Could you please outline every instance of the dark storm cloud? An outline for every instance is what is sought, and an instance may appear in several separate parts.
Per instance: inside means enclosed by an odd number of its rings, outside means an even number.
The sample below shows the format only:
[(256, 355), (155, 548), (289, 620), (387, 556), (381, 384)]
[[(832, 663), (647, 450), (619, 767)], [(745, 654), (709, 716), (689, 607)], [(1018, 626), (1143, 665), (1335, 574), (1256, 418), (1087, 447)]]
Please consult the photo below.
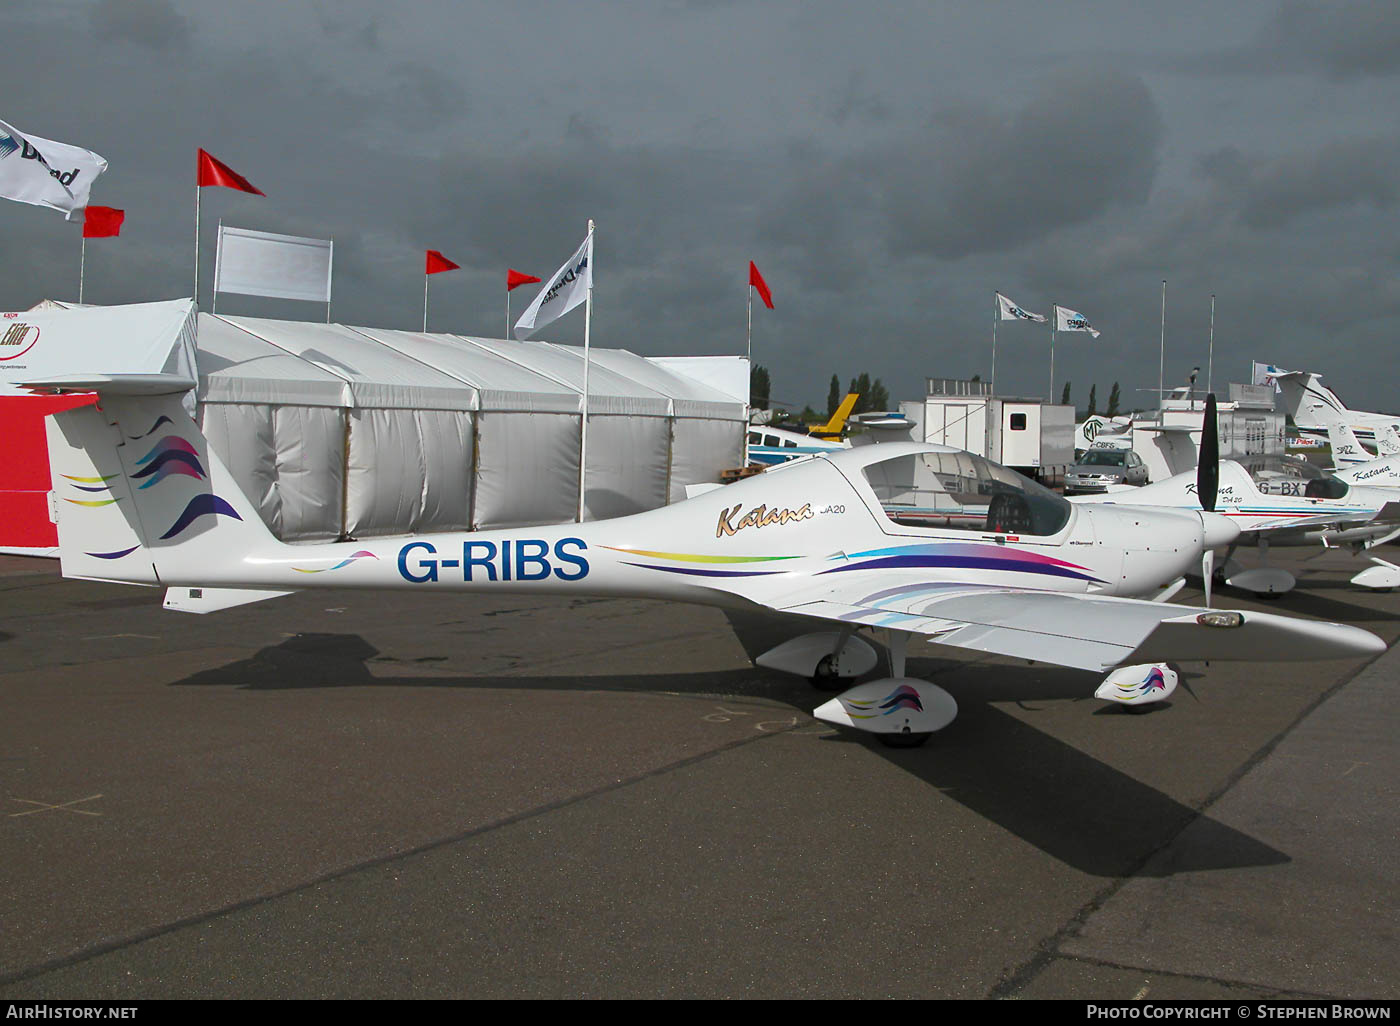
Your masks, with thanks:
[(91, 11), (92, 28), (98, 38), (123, 40), (157, 49), (165, 49), (188, 42), (189, 25), (168, 0), (100, 0)]
[(1220, 204), (1252, 229), (1267, 230), (1282, 227), (1303, 216), (1334, 208), (1364, 206), (1386, 209), (1394, 202), (1400, 177), (1400, 140), (1391, 137), (1333, 142), (1311, 149), (1269, 158), (1247, 158), (1233, 147), (1207, 154), (1201, 161), (1201, 173), (1218, 188)]
[[(1180, 3), (1160, 10), (1103, 2), (1092, 17), (1028, 3), (964, 8), (894, 2), (867, 10), (819, 0), (595, 5), (534, 0), (525, 6), (424, 0), (391, 17), (373, 0), (225, 4), (204, 0), (25, 0), (1, 6), (3, 119), (35, 133), (92, 147), (112, 161), (94, 196), (129, 211), (122, 237), (88, 247), (88, 295), (103, 303), (173, 297), (190, 289), (193, 147), (205, 146), (265, 190), (266, 199), (211, 188), (204, 196), (206, 280), (217, 222), (336, 240), (335, 319), (404, 328), (421, 323), (423, 249), (440, 249), (464, 268), (432, 280), (433, 324), (481, 334), (503, 332), (505, 266), (549, 275), (598, 221), (594, 343), (653, 353), (743, 352), (746, 261), (755, 259), (775, 291), (777, 310), (755, 310), (755, 355), (773, 370), (776, 396), (819, 404), (830, 376), (870, 371), (912, 397), (923, 374), (986, 374), (991, 292), (1000, 287), (1032, 310), (1063, 301), (1106, 332), (1096, 346), (1079, 337), (1057, 346), (1057, 374), (1087, 384), (1156, 382), (1160, 279), (1170, 279), (1168, 351), (1200, 363), (1208, 293), (1220, 293), (1222, 349), (1285, 363), (1326, 351), (1330, 382), (1362, 381), (1400, 327), (1400, 213), (1393, 111), (1400, 109), (1396, 4)], [(76, 292), (77, 229), (49, 211), (3, 203), (0, 218), (7, 240), (0, 308)], [(999, 376), (1012, 390), (1044, 391), (1044, 331), (1009, 324), (1000, 335)], [(228, 310), (320, 317), (321, 312), (227, 296)], [(551, 338), (580, 339), (581, 316), (551, 325)]]
[(1233, 75), (1290, 74), (1305, 71), (1322, 73), (1336, 80), (1400, 73), (1400, 5), (1391, 0), (1366, 0), (1362, 2), (1324, 3), (1284, 3), (1277, 8), (1258, 31), (1253, 40), (1244, 46), (1185, 56), (1179, 63), (1188, 69)]
[(1113, 71), (1074, 70), (1050, 79), (1023, 108), (1009, 116), (992, 109), (967, 108), (936, 114), (926, 133), (880, 156), (876, 178), (883, 178), (883, 208), (887, 216), (890, 247), (895, 254), (930, 254), (945, 259), (1010, 249), (1062, 227), (1088, 221), (1115, 203), (1141, 204), (1146, 200), (1156, 172), (1163, 125), (1157, 106), (1142, 79)]

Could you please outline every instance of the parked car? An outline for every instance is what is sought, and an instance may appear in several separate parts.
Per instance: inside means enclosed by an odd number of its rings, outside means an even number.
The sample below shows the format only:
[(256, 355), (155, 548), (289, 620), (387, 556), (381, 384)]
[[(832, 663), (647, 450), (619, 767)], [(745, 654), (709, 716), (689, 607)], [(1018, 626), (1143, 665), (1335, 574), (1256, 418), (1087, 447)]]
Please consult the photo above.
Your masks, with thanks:
[(1112, 449), (1092, 449), (1085, 452), (1082, 458), (1067, 471), (1065, 478), (1065, 494), (1105, 493), (1110, 485), (1142, 486), (1149, 483), (1146, 465), (1136, 453), (1130, 450)]

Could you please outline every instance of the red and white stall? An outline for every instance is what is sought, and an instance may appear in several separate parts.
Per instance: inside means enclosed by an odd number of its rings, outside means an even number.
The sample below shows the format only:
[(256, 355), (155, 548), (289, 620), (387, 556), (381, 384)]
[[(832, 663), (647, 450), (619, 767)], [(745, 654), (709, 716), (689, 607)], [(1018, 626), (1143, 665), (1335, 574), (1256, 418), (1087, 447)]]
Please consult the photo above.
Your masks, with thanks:
[(175, 373), (195, 379), (195, 321), (192, 301), (179, 300), (114, 307), (68, 308), (47, 302), (30, 311), (0, 313), (0, 438), (4, 438), (4, 458), (0, 465), (0, 552), (36, 555), (54, 555), (58, 540), (50, 503), (51, 490), (44, 416), (94, 401), (92, 395), (36, 396), (19, 387), (19, 383), (81, 373)]

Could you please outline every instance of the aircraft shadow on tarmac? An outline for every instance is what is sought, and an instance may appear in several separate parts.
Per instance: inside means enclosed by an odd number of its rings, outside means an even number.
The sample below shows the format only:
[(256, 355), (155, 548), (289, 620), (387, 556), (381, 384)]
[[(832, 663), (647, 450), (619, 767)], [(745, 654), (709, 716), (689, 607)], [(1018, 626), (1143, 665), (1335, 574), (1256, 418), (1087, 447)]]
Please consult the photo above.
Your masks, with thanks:
[[(1086, 675), (1071, 671), (998, 665), (994, 674), (973, 667), (979, 686), (957, 689), (962, 711), (955, 725), (918, 750), (887, 750), (863, 736), (834, 732), (819, 743), (862, 744), (941, 793), (1058, 860), (1092, 876), (1115, 877), (1142, 872), (1147, 860), (1194, 820), (1208, 843), (1190, 846), (1187, 860), (1152, 870), (1160, 876), (1193, 871), (1268, 866), (1290, 861), (1286, 855), (1199, 812), (995, 707), (989, 703), (1084, 697)], [(609, 677), (398, 676), (376, 675), (369, 664), (379, 652), (360, 635), (303, 634), (230, 665), (196, 673), (173, 686), (230, 686), (254, 690), (352, 686), (657, 691), (657, 675)], [(669, 674), (664, 677), (667, 693), (763, 697), (809, 713), (815, 694), (804, 681), (756, 669)], [(769, 646), (795, 633), (793, 618), (735, 613), (729, 617), (742, 644)], [(922, 677), (951, 669), (939, 682), (955, 686), (956, 670), (969, 670), (968, 663), (911, 659), (911, 672)], [(390, 669), (396, 663), (376, 662), (375, 668)]]

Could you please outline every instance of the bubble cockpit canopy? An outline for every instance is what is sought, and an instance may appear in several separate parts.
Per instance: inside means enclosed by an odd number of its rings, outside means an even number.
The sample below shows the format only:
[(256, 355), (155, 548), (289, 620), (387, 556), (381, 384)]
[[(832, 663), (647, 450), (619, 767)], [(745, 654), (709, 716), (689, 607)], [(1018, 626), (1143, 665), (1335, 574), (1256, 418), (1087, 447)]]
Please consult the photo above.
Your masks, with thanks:
[(1058, 533), (1069, 521), (1073, 506), (1063, 498), (1020, 474), (968, 452), (927, 452), (896, 456), (867, 466), (862, 471), (889, 519), (900, 526), (936, 529), (954, 529), (988, 533), (1046, 536)]
[(1348, 491), (1348, 484), (1304, 459), (1280, 455), (1255, 455), (1236, 460), (1250, 476), (1258, 490), (1264, 494), (1336, 499), (1345, 497)]

